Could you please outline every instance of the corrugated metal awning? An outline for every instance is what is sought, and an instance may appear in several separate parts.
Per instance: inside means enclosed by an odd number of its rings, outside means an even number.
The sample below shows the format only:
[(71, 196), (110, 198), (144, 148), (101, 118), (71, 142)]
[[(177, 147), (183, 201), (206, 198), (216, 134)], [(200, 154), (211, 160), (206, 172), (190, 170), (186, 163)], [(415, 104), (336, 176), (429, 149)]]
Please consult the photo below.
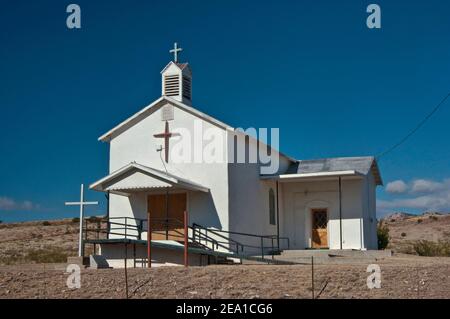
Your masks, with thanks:
[(110, 192), (124, 195), (128, 195), (133, 192), (155, 190), (168, 188), (206, 192), (210, 192), (208, 188), (196, 183), (169, 173), (165, 172), (136, 163), (131, 163), (90, 185), (90, 189), (105, 192)]

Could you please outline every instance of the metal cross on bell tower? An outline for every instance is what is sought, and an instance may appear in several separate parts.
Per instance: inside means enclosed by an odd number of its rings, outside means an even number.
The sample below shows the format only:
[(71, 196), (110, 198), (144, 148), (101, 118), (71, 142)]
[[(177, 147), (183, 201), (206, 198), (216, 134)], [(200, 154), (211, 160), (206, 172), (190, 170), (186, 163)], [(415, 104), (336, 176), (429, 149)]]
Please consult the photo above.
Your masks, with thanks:
[(183, 50), (182, 48), (178, 48), (177, 42), (175, 42), (174, 45), (174, 49), (170, 50), (169, 52), (174, 54), (174, 62), (177, 63), (178, 61), (178, 52), (184, 51)]

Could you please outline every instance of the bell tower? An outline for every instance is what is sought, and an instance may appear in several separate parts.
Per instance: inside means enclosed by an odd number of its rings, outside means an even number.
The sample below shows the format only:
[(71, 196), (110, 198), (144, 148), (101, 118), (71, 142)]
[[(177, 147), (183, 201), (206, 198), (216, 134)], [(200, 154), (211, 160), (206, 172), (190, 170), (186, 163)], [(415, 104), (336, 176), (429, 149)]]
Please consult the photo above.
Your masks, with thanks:
[(174, 54), (174, 60), (169, 63), (161, 72), (162, 78), (162, 96), (166, 96), (188, 105), (192, 105), (192, 73), (190, 67), (188, 63), (178, 63), (178, 53), (184, 49), (178, 47), (177, 43), (174, 44), (174, 49), (170, 50), (169, 52)]

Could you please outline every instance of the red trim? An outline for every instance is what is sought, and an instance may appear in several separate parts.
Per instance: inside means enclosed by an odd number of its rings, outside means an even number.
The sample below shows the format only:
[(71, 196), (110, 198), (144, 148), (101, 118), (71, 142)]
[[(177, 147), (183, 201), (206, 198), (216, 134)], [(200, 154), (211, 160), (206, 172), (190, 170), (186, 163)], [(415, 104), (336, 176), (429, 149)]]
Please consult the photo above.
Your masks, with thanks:
[(188, 215), (187, 211), (184, 211), (184, 266), (187, 267), (188, 267)]
[(151, 268), (151, 263), (152, 265), (151, 258), (151, 247), (152, 233), (150, 219), (150, 211), (148, 214), (148, 221), (147, 238), (147, 252), (148, 264), (148, 268)]

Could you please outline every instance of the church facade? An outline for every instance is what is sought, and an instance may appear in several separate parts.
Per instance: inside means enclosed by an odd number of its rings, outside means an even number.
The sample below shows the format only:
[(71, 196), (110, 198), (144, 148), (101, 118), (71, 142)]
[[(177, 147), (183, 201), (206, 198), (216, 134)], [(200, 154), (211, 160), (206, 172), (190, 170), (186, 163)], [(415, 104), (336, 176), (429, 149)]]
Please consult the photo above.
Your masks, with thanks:
[(162, 96), (100, 137), (100, 141), (110, 144), (109, 174), (90, 185), (91, 189), (108, 193), (109, 242), (100, 244), (100, 251), (112, 266), (118, 266), (123, 259), (123, 250), (117, 243), (119, 239), (132, 236), (140, 245), (134, 248), (134, 259), (140, 258), (144, 264), (147, 252), (144, 242), (149, 240), (153, 244), (151, 262), (160, 265), (181, 265), (181, 257), (175, 248), (183, 241), (183, 220), (187, 216), (189, 243), (198, 250), (189, 257), (192, 264), (203, 264), (201, 249), (211, 249), (208, 244), (218, 250), (243, 255), (256, 255), (275, 250), (298, 249), (354, 249), (358, 250), (377, 249), (376, 220), (376, 187), (383, 184), (376, 160), (372, 157), (331, 158), (312, 160), (294, 159), (265, 144), (259, 139), (234, 128), (192, 107), (192, 73), (188, 63), (178, 63), (176, 58), (162, 70)]

